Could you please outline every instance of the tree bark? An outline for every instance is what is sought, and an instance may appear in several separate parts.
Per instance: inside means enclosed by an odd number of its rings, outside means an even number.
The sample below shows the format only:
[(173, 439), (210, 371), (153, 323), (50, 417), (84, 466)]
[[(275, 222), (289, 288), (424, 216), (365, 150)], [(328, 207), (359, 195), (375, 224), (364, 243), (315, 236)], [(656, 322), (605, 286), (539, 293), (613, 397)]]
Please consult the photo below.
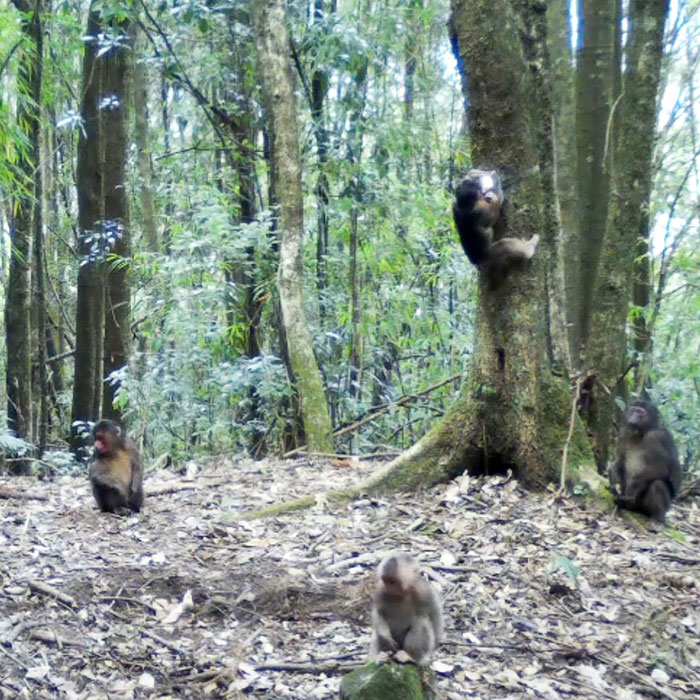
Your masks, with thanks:
[(314, 355), (310, 329), (305, 317), (302, 298), (303, 204), (301, 181), (301, 167), (294, 93), (289, 52), (289, 37), (285, 21), (284, 5), (281, 0), (262, 0), (253, 4), (254, 22), (259, 62), (272, 142), (273, 180), (279, 203), (280, 237), (280, 259), (278, 277), (282, 315), (286, 331), (287, 345), (301, 403), (303, 422), (309, 449), (318, 452), (330, 452), (333, 446), (329, 413), (318, 366)]
[(596, 279), (603, 244), (608, 208), (610, 178), (612, 113), (613, 101), (614, 49), (616, 0), (578, 0), (579, 31), (576, 58), (576, 151), (578, 214), (579, 269), (575, 286), (567, 288), (575, 295), (568, 304), (573, 310), (573, 322), (571, 326), (571, 350), (574, 364), (578, 369), (590, 328)]
[[(136, 166), (139, 178), (139, 185), (138, 189), (141, 212), (141, 220), (147, 248), (151, 252), (158, 252), (160, 247), (156, 221), (156, 211), (152, 184), (153, 176), (148, 124), (149, 110), (148, 87), (149, 73), (143, 60), (136, 60), (132, 68), (133, 82), (134, 130), (134, 139), (136, 146)], [(137, 34), (136, 45), (141, 48), (145, 43), (145, 35), (142, 29), (136, 28)]]
[(621, 106), (610, 212), (594, 301), (591, 332), (588, 344), (588, 360), (597, 380), (589, 411), (589, 423), (594, 434), (596, 459), (600, 470), (605, 468), (616, 429), (617, 411), (614, 400), (616, 396), (627, 397), (625, 376), (627, 362), (626, 323), (634, 283), (635, 259), (639, 252), (648, 250), (648, 213), (652, 182), (652, 161), (663, 48), (663, 35), (669, 5), (668, 0), (631, 0), (629, 7), (628, 36), (625, 70), (623, 77), (624, 93)]
[[(104, 218), (103, 183), (103, 152), (99, 108), (99, 101), (102, 89), (102, 62), (95, 58), (98, 50), (96, 41), (86, 41), (83, 61), (82, 108), (82, 128), (79, 136), (76, 172), (81, 263), (78, 274), (78, 286), (76, 312), (76, 343), (72, 413), (73, 449), (79, 448), (83, 443), (75, 427), (76, 422), (96, 420), (99, 415), (101, 394), (104, 303), (104, 264), (101, 255), (93, 255), (90, 237), (99, 229)], [(99, 16), (92, 1), (88, 17), (87, 32), (88, 37), (97, 37), (100, 31)]]
[(122, 422), (122, 410), (115, 401), (122, 382), (112, 374), (127, 367), (130, 349), (131, 329), (131, 304), (128, 274), (128, 261), (131, 255), (131, 239), (126, 174), (128, 138), (127, 134), (130, 79), (131, 47), (127, 45), (129, 26), (127, 22), (112, 29), (123, 32), (124, 45), (118, 45), (100, 58), (104, 65), (104, 96), (109, 96), (112, 101), (112, 106), (103, 110), (101, 117), (104, 143), (104, 209), (105, 227), (112, 227), (117, 236), (111, 247), (112, 261), (108, 260), (105, 302), (102, 416)]
[[(25, 191), (12, 202), (10, 221), (11, 254), (5, 302), (6, 372), (8, 427), (20, 438), (32, 440), (31, 319), (31, 291), (32, 235), (36, 215), (35, 198), (38, 194), (35, 177), (38, 171), (38, 158), (40, 151), (40, 105), (41, 71), (40, 55), (41, 47), (41, 2), (32, 3), (15, 0), (15, 7), (26, 15), (22, 19), (23, 46), (19, 66), (18, 81), (22, 94), (19, 99), (17, 118), (20, 128), (26, 136), (29, 146), (19, 154), (17, 169), (22, 179), (21, 185)], [(21, 461), (13, 464), (12, 471), (26, 474), (29, 465)]]

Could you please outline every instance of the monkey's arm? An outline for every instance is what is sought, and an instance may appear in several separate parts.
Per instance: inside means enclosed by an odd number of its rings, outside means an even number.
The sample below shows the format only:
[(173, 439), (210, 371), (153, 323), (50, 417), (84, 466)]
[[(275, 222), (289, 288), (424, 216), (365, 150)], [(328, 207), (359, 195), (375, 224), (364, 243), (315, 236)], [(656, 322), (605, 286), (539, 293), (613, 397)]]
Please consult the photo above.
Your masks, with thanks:
[(374, 606), (371, 613), (372, 633), (371, 649), (373, 654), (383, 651), (392, 651), (396, 649), (397, 645), (392, 635), (391, 630), (385, 618), (381, 615), (376, 606)]
[(618, 457), (616, 461), (609, 470), (610, 491), (616, 498), (620, 498), (623, 483), (625, 462), (624, 457), (624, 453), (621, 453)]

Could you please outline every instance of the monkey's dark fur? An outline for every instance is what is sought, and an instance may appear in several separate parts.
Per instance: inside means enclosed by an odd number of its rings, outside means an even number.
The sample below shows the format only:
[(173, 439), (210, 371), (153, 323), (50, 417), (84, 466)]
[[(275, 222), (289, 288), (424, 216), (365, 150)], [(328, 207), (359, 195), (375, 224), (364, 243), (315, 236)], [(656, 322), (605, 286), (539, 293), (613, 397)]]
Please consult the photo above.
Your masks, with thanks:
[(495, 171), (472, 170), (456, 189), (455, 194), (456, 200), (453, 206), (453, 216), (462, 246), (470, 262), (483, 271), (491, 287), (496, 289), (511, 271), (520, 267), (533, 257), (540, 237), (536, 234), (528, 241), (510, 237), (502, 237), (496, 240), (495, 230), (501, 220), (504, 199), (500, 179)]
[(676, 447), (671, 433), (662, 427), (658, 409), (649, 402), (639, 401), (630, 405), (625, 414), (625, 425), (621, 431), (618, 443), (618, 457), (610, 471), (610, 488), (616, 499), (617, 506), (640, 512), (660, 522), (664, 522), (666, 512), (679, 491), (682, 475)]
[(110, 420), (100, 420), (93, 429), (94, 451), (90, 466), (90, 480), (93, 492), (99, 508), (104, 512), (114, 512), (128, 508), (137, 512), (141, 509), (144, 497), (143, 490), (143, 473), (139, 453), (132, 441), (127, 438), (118, 424)]

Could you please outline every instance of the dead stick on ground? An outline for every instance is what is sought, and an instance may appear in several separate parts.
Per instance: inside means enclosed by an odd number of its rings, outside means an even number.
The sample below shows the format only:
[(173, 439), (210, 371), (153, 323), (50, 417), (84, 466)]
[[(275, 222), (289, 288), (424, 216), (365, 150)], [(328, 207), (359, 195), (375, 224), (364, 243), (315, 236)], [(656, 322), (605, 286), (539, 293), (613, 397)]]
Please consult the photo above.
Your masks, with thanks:
[(273, 663), (261, 665), (254, 667), (258, 671), (281, 671), (293, 673), (324, 673), (329, 674), (344, 673), (359, 668), (364, 664), (360, 662), (343, 664), (339, 663), (331, 664), (305, 664), (283, 663)]
[[(152, 639), (160, 644), (185, 657), (189, 654), (176, 644), (170, 641), (143, 627), (134, 625), (136, 631)], [(111, 615), (128, 624), (133, 625), (131, 620), (113, 610), (108, 608), (107, 610)]]
[(0, 499), (11, 500), (9, 499), (24, 500), (36, 500), (45, 502), (49, 500), (47, 496), (39, 494), (35, 494), (12, 489), (2, 488), (0, 491)]
[(71, 596), (63, 593), (54, 587), (41, 581), (35, 580), (28, 580), (29, 587), (33, 590), (53, 597), (71, 607), (76, 607), (76, 600)]

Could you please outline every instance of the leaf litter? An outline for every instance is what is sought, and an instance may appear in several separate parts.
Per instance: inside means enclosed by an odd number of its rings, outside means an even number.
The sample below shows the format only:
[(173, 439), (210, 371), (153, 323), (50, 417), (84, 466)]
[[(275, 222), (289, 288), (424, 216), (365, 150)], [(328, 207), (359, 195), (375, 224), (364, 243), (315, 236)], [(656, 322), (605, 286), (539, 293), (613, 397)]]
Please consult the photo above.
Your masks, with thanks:
[[(675, 530), (649, 529), (643, 520), (608, 512), (553, 493), (527, 494), (511, 476), (465, 477), (420, 493), (370, 496), (339, 504), (322, 497), (324, 490), (354, 485), (375, 470), (377, 463), (213, 458), (202, 464), (189, 463), (181, 474), (163, 470), (148, 475), (143, 513), (123, 517), (98, 513), (86, 479), (65, 476), (48, 483), (25, 477), (0, 479), (0, 698), (130, 699), (135, 698), (249, 698), (311, 700), (337, 698), (341, 675), (366, 661), (369, 638), (369, 599), (375, 566), (385, 551), (398, 548), (413, 553), (443, 596), (447, 637), (432, 659), (442, 698), (525, 698), (697, 698), (700, 694), (700, 509), (690, 500), (674, 505), (668, 517)], [(319, 495), (313, 508), (247, 521), (246, 512), (310, 493)]]

